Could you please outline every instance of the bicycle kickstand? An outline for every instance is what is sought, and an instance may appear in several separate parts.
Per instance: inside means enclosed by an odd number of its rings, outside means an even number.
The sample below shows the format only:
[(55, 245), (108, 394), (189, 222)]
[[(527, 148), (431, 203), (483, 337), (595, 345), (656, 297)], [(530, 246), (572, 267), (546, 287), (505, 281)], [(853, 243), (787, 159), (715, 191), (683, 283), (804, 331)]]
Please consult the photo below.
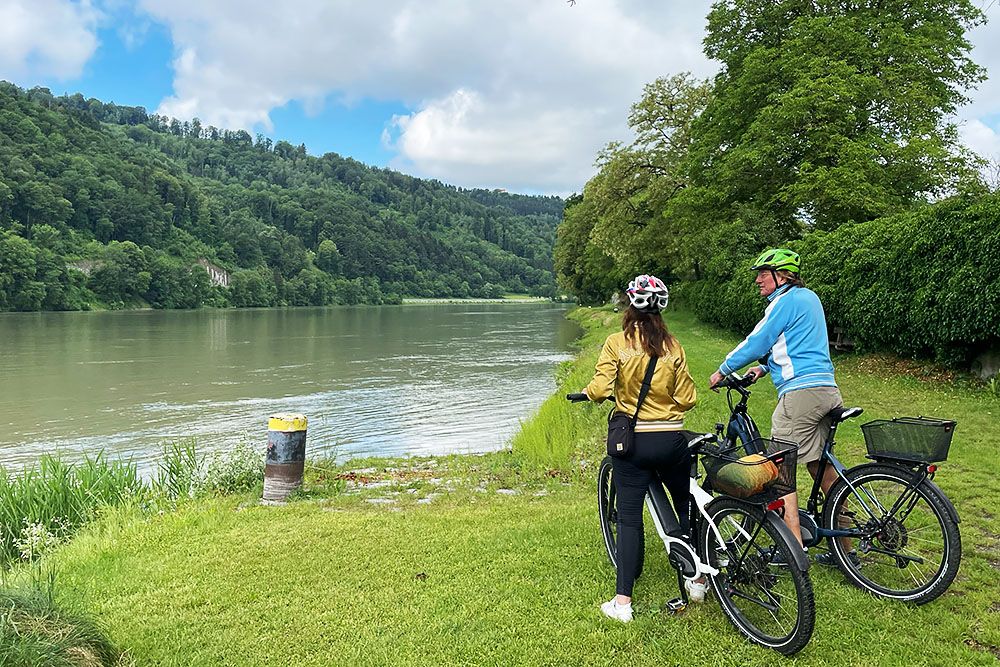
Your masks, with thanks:
[(676, 615), (682, 613), (686, 608), (688, 604), (688, 595), (684, 583), (682, 572), (678, 568), (677, 573), (677, 578), (680, 595), (681, 596), (670, 600), (666, 603), (667, 609), (671, 615)]

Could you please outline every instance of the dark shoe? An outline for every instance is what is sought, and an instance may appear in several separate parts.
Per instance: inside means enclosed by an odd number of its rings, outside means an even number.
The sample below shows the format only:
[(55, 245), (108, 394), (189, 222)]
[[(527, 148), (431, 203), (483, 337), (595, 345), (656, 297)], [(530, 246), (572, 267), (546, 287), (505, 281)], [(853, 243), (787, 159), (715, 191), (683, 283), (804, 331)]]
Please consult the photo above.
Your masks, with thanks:
[[(820, 554), (815, 557), (815, 562), (820, 565), (830, 567), (838, 567), (837, 561), (833, 553), (828, 551)], [(847, 555), (852, 564), (856, 567), (860, 568), (861, 564), (861, 560), (855, 551), (850, 551)]]

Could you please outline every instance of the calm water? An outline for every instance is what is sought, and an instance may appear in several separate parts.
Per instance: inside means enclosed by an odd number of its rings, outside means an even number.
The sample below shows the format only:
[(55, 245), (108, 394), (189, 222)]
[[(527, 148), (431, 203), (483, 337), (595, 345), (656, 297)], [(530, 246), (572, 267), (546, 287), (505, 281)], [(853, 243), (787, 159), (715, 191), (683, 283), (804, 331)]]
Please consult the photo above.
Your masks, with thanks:
[(268, 414), (296, 411), (308, 415), (307, 456), (333, 451), (341, 458), (357, 455), (486, 451), (502, 448), (517, 427), (554, 389), (553, 368), (565, 358), (577, 330), (556, 304), (522, 304), (409, 305), (380, 307), (162, 312), (40, 313), (0, 315), (0, 465), (13, 466), (30, 463), (46, 452), (59, 452), (69, 459), (100, 451), (134, 458), (145, 472), (153, 468), (164, 441), (193, 435), (204, 448), (222, 449), (244, 438), (264, 446)]

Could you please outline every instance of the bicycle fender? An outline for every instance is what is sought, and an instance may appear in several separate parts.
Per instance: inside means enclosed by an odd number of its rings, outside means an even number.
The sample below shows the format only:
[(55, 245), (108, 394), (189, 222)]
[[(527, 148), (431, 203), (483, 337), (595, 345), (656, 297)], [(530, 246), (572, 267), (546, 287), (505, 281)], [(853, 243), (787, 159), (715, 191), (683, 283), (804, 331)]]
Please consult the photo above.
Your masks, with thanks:
[(956, 525), (960, 523), (959, 515), (958, 515), (957, 510), (948, 496), (940, 489), (938, 485), (928, 478), (925, 482), (938, 496), (945, 506), (950, 516)]
[(785, 542), (789, 545), (794, 561), (794, 566), (799, 570), (803, 572), (807, 571), (809, 567), (809, 560), (804, 549), (800, 548), (798, 542), (781, 517), (775, 511), (767, 511), (765, 514), (765, 520), (777, 530), (782, 536)]

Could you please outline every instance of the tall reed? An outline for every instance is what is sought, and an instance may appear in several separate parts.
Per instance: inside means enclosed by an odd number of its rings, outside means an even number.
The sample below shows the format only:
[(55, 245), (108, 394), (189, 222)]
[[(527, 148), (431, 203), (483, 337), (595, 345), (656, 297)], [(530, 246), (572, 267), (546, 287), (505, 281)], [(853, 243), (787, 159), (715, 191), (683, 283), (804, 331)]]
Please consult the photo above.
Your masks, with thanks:
[(174, 500), (192, 497), (195, 493), (199, 469), (202, 467), (202, 459), (197, 450), (196, 441), (193, 437), (164, 443), (161, 457), (158, 463), (158, 473), (153, 486), (167, 498)]
[(81, 526), (95, 517), (101, 506), (120, 504), (144, 497), (149, 492), (134, 464), (127, 461), (109, 461), (102, 452), (74, 465), (48, 455), (42, 456), (35, 468), (27, 468), (17, 474), (0, 467), (0, 563), (32, 559), (49, 546), (67, 538)]

